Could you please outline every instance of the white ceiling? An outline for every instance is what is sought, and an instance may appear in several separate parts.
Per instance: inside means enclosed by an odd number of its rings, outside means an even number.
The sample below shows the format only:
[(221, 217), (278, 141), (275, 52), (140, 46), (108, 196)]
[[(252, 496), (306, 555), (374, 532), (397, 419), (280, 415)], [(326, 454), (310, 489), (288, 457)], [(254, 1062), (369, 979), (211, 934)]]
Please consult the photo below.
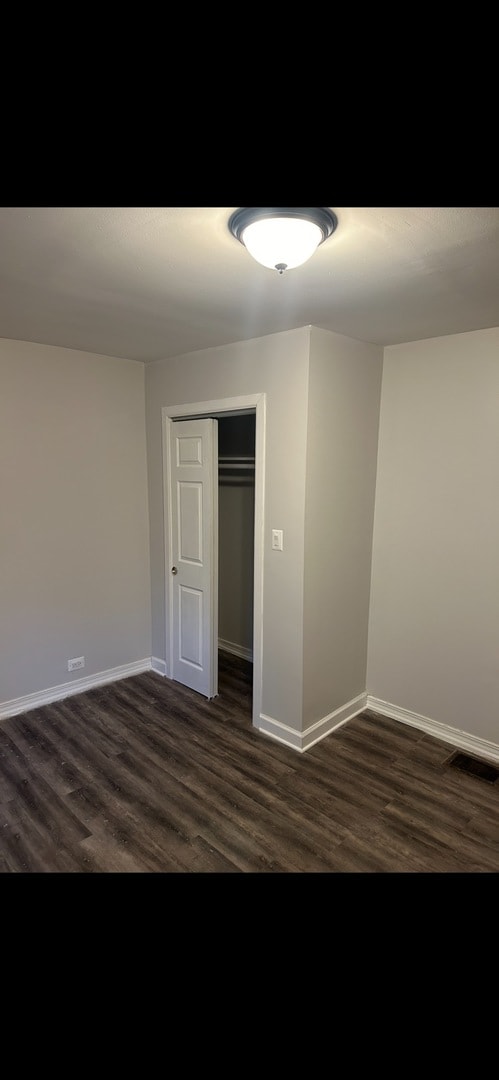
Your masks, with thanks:
[(280, 275), (257, 264), (228, 230), (228, 221), (235, 207), (0, 207), (0, 337), (55, 345), (148, 362), (311, 324), (365, 341), (385, 345), (499, 326), (499, 207), (331, 207), (338, 219), (337, 229), (305, 265)]

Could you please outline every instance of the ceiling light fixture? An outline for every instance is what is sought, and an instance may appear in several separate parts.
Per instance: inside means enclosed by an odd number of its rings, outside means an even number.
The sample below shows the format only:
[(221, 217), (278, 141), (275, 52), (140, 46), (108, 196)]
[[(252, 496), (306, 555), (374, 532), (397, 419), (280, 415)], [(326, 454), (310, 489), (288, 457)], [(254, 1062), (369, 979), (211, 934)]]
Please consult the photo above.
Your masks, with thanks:
[(277, 270), (279, 274), (283, 274), (285, 270), (297, 267), (308, 260), (320, 244), (332, 234), (337, 226), (337, 217), (327, 208), (241, 208), (232, 215), (228, 223), (231, 234), (244, 245), (254, 258), (265, 267)]

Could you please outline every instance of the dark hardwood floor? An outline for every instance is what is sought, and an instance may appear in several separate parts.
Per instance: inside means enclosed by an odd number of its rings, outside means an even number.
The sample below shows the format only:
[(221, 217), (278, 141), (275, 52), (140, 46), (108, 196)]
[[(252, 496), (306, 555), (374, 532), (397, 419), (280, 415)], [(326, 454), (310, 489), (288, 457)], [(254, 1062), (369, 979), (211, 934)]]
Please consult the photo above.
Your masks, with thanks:
[(251, 725), (251, 664), (220, 653), (220, 696), (209, 703), (196, 693), (150, 672), (98, 688), (0, 722), (0, 871), (4, 873), (342, 873), (346, 874), (497, 873), (499, 869), (499, 783), (464, 773), (449, 764), (456, 749), (415, 729), (367, 710), (302, 755), (257, 732)]

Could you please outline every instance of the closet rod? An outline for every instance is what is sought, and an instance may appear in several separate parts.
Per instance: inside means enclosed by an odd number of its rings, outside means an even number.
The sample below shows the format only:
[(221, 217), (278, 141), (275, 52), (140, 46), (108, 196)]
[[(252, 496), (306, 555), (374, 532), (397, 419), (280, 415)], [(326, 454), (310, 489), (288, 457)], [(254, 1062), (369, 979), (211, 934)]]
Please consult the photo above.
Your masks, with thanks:
[(255, 466), (255, 458), (248, 456), (219, 456), (219, 468), (225, 469), (250, 470), (254, 470)]

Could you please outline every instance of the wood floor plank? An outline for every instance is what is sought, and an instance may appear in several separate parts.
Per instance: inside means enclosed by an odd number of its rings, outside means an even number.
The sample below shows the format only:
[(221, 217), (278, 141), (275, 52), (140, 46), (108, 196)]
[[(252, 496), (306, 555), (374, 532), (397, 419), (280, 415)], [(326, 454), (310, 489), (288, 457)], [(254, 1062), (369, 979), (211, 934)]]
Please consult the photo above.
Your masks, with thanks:
[[(434, 850), (440, 858), (454, 856), (453, 846), (456, 830), (449, 826), (447, 821), (443, 822), (441, 816), (435, 817), (434, 812), (430, 815), (411, 799), (406, 798), (402, 800), (394, 800), (384, 811), (385, 817), (394, 818), (404, 824), (404, 832), (421, 841)], [(497, 868), (497, 853), (489, 849), (487, 845), (477, 839), (472, 842), (463, 831), (463, 823), (456, 829), (460, 838), (457, 856), (462, 866), (467, 864), (475, 870), (494, 872)]]
[(256, 730), (251, 723), (252, 664), (221, 652), (219, 659), (219, 696), (211, 701), (151, 671), (0, 721), (0, 873), (113, 874), (490, 874), (499, 872), (499, 782), (493, 784), (450, 767), (452, 747), (418, 730), (367, 709), (302, 755)]

